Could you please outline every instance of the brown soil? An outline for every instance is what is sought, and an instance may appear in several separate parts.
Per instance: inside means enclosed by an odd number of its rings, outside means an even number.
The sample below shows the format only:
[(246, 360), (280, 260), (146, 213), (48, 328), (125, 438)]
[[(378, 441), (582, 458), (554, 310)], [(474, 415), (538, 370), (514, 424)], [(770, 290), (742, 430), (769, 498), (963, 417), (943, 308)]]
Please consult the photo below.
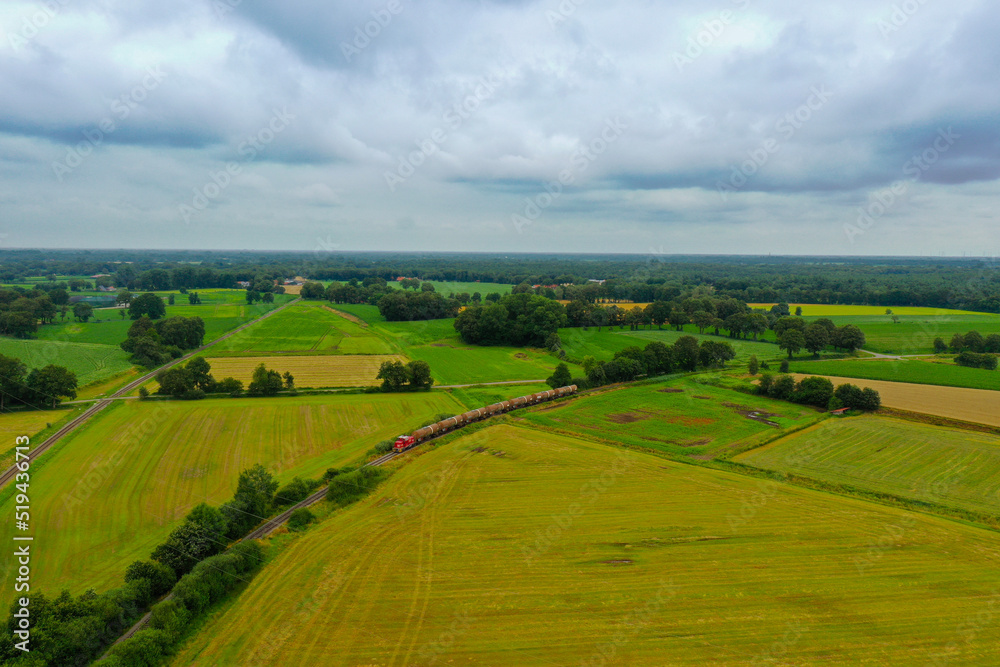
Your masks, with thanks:
[(683, 393), (684, 391), (683, 389), (679, 388), (666, 388), (658, 390), (659, 393)]
[(607, 415), (608, 420), (618, 424), (625, 424), (637, 422), (642, 420), (649, 419), (649, 415), (634, 412), (611, 414)]
[(696, 399), (707, 400), (711, 400), (711, 397), (709, 396), (705, 396), (697, 395), (693, 397)]
[(525, 360), (523, 359), (527, 359), (530, 357), (528, 355), (522, 352), (518, 352), (513, 355), (515, 359), (520, 359)]

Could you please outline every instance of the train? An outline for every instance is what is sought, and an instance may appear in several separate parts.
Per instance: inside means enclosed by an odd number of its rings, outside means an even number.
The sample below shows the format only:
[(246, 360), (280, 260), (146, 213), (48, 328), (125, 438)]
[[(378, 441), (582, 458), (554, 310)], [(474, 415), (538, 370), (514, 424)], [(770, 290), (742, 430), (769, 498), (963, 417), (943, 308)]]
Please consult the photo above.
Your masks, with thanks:
[(405, 451), (430, 439), (462, 427), (473, 422), (517, 409), (571, 395), (577, 391), (577, 384), (562, 387), (515, 398), (497, 403), (461, 414), (435, 423), (417, 430), (411, 434), (398, 436), (394, 444), (394, 451), (399, 452)]

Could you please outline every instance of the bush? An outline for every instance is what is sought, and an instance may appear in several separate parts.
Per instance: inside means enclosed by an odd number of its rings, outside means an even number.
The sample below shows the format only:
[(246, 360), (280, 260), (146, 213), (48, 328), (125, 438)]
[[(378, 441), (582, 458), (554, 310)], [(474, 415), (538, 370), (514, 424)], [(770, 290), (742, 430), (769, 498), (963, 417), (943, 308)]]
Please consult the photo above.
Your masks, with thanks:
[(140, 579), (144, 579), (150, 582), (152, 597), (158, 597), (169, 591), (176, 582), (176, 575), (172, 569), (161, 563), (153, 561), (135, 561), (126, 568), (124, 579), (126, 583)]
[(303, 528), (314, 520), (315, 516), (306, 506), (295, 510), (291, 515), (288, 521), (289, 528), (293, 530), (298, 530)]
[(145, 400), (149, 398), (150, 394), (148, 390), (145, 386), (141, 386), (138, 392), (139, 400)]
[(787, 359), (786, 360), (782, 360), (779, 367), (779, 372), (784, 373), (790, 372), (789, 371), (789, 363)]
[(998, 364), (997, 357), (991, 354), (979, 353), (967, 351), (962, 351), (955, 359), (956, 364), (963, 366), (991, 370), (996, 370)]
[(352, 472), (339, 475), (332, 479), (326, 493), (326, 499), (338, 506), (345, 506), (362, 498), (372, 491), (387, 474), (383, 469), (375, 467), (363, 467)]
[(390, 439), (391, 440), (384, 440), (376, 444), (374, 448), (375, 453), (381, 454), (385, 454), (393, 450), (395, 441)]
[(310, 488), (308, 484), (299, 477), (295, 477), (292, 481), (277, 490), (274, 497), (276, 506), (286, 506), (293, 505), (305, 499), (310, 494)]
[(826, 378), (816, 376), (804, 378), (796, 385), (795, 390), (791, 397), (794, 402), (821, 407), (827, 406), (834, 393), (834, 387), (831, 381)]

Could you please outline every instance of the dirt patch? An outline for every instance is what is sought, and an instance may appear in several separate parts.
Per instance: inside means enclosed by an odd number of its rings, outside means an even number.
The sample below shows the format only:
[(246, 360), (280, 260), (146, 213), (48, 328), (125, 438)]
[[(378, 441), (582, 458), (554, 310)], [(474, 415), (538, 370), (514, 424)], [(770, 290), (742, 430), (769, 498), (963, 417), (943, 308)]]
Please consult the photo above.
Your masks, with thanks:
[(529, 359), (528, 355), (522, 352), (518, 352), (513, 355), (516, 359), (524, 360)]
[(697, 395), (693, 397), (696, 399), (705, 400), (711, 400), (712, 397), (708, 396)]
[(782, 415), (755, 409), (750, 406), (727, 402), (722, 405), (734, 410), (744, 417), (776, 428), (781, 428), (780, 424), (769, 419), (771, 417), (781, 417)]
[(666, 388), (658, 390), (657, 389), (658, 393), (683, 393), (684, 391), (683, 389), (679, 388)]
[(626, 413), (608, 414), (607, 419), (612, 422), (618, 424), (627, 424), (649, 419), (649, 415), (633, 412)]
[(603, 561), (603, 563), (615, 566), (629, 565), (633, 564), (633, 560), (629, 559), (613, 559), (611, 560)]
[(435, 343), (431, 344), (432, 347), (449, 348), (453, 348), (453, 346), (448, 344), (442, 343)]
[(711, 443), (714, 440), (711, 438), (703, 438), (694, 440), (682, 443), (681, 444), (682, 447), (694, 447), (703, 446)]

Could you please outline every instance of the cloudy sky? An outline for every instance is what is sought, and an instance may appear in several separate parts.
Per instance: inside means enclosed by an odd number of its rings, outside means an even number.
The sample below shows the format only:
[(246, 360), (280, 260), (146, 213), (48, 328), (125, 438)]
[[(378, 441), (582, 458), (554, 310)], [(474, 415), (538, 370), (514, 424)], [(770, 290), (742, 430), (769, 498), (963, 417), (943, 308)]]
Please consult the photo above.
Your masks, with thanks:
[(0, 5), (0, 232), (3, 247), (106, 247), (552, 251), (666, 253), (995, 255), (1000, 248), (996, 226), (1000, 189), (1000, 15), (987, 0), (692, 1), (614, 0), (176, 0), (4, 0)]

